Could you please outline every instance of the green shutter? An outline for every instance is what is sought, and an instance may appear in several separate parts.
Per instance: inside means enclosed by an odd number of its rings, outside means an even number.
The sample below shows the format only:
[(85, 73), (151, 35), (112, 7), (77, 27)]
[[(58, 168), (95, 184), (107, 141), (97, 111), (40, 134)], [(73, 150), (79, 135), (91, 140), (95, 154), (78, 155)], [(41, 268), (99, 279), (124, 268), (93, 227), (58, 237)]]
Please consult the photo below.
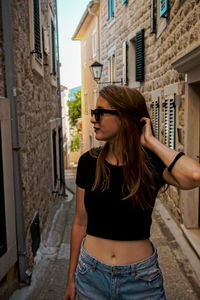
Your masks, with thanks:
[(175, 104), (174, 99), (170, 99), (169, 106), (169, 147), (173, 149), (175, 149)]
[(37, 58), (40, 59), (42, 58), (41, 47), (41, 42), (40, 35), (41, 37), (40, 24), (40, 19), (39, 0), (33, 0), (33, 5), (34, 17), (33, 15), (34, 23), (34, 51), (31, 52), (34, 53), (35, 53)]
[(151, 0), (151, 11), (150, 26), (150, 33), (156, 33), (156, 16), (155, 14), (156, 10), (155, 1), (157, 0)]
[(136, 37), (136, 81), (143, 81), (144, 79), (144, 29), (140, 30), (142, 31), (137, 32)]

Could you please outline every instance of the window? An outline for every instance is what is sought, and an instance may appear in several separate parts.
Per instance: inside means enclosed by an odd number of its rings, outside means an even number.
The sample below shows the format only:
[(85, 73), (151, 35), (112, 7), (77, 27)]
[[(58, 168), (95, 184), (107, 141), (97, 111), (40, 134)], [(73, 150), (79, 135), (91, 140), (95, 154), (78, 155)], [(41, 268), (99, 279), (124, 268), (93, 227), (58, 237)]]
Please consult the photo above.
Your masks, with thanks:
[(34, 50), (32, 51), (38, 59), (40, 59), (42, 58), (41, 47), (41, 35), (40, 18), (40, 9), (39, 0), (33, 0), (33, 11), (34, 29)]
[(44, 76), (43, 61), (43, 46), (41, 24), (41, 18), (40, 1), (38, 0), (29, 0), (29, 21), (30, 45), (31, 61), (32, 69), (36, 71), (42, 76)]
[(123, 85), (128, 85), (128, 50), (127, 41), (124, 41), (123, 44), (123, 51), (122, 49), (123, 53)]
[(1, 227), (0, 234), (0, 258), (7, 250), (6, 232), (5, 213), (5, 204), (4, 192), (4, 188), (3, 169), (3, 160), (2, 147), (1, 128), (1, 122), (0, 124), (0, 229)]
[(115, 53), (112, 53), (110, 57), (108, 59), (108, 77), (109, 75), (108, 81), (112, 83), (115, 81)]
[(108, 21), (112, 19), (114, 16), (114, 0), (107, 0), (107, 7)]
[(160, 123), (160, 118), (159, 97), (157, 100), (153, 100), (151, 106), (152, 112), (151, 116), (152, 122), (153, 127), (155, 136), (158, 140), (159, 139)]
[(92, 56), (93, 58), (96, 57), (97, 53), (97, 33), (96, 29), (95, 29), (92, 34)]
[(62, 129), (60, 125), (58, 128), (58, 134), (59, 146), (58, 144), (59, 148), (59, 168), (60, 184), (60, 191), (61, 189), (63, 184), (63, 180), (64, 182), (62, 171), (63, 173), (63, 166), (62, 161), (63, 157), (62, 146)]
[(175, 149), (175, 128), (176, 124), (175, 119), (176, 121), (176, 114), (175, 116), (176, 111), (175, 108), (175, 104), (174, 97), (169, 97), (169, 99), (165, 99), (165, 102), (163, 103), (164, 109), (164, 141), (166, 145), (173, 149)]

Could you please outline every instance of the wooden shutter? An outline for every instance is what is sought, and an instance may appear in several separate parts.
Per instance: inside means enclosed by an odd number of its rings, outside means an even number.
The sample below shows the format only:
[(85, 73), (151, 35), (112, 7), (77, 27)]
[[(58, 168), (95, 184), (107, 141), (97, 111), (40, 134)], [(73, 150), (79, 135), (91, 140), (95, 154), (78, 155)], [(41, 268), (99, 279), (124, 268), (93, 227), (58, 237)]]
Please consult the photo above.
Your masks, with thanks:
[(4, 187), (3, 170), (3, 161), (2, 148), (1, 129), (1, 123), (0, 125), (0, 258), (7, 250), (7, 245), (6, 232), (5, 213), (5, 204), (4, 191)]
[(144, 79), (144, 29), (143, 29), (137, 33), (136, 36), (136, 81), (143, 81)]
[(150, 26), (150, 33), (156, 33), (156, 16), (155, 14), (156, 10), (155, 1), (157, 0), (151, 0), (151, 11)]
[(124, 41), (123, 44), (123, 85), (127, 85), (128, 83), (128, 48), (127, 41)]
[(152, 124), (154, 129), (154, 133), (157, 139), (158, 138), (159, 140), (159, 132), (160, 126), (159, 122), (160, 124), (159, 111), (159, 99), (154, 101), (153, 101), (151, 105), (152, 111)]
[(160, 0), (160, 17), (163, 17), (166, 12), (168, 8), (168, 1), (166, 0)]
[(165, 144), (170, 147), (170, 148), (175, 149), (175, 125), (176, 127), (175, 120), (175, 104), (174, 99), (166, 99), (164, 104), (165, 110)]
[(39, 0), (33, 0), (33, 4), (34, 18), (34, 48), (35, 48), (33, 52), (36, 56), (39, 60), (40, 59), (42, 58), (41, 47), (41, 37), (40, 20), (40, 11)]
[(55, 47), (55, 28), (53, 20), (51, 18), (51, 29), (52, 45), (52, 75), (54, 75), (55, 77), (56, 73), (56, 62)]
[(56, 143), (57, 145), (56, 140), (56, 130), (54, 129), (52, 133), (52, 138), (53, 154), (53, 164), (54, 180), (54, 187), (56, 186), (58, 177), (57, 166), (57, 150)]
[(168, 146), (169, 132), (169, 119), (168, 104), (168, 100), (165, 100), (164, 105), (165, 110), (164, 115), (164, 141), (167, 146)]

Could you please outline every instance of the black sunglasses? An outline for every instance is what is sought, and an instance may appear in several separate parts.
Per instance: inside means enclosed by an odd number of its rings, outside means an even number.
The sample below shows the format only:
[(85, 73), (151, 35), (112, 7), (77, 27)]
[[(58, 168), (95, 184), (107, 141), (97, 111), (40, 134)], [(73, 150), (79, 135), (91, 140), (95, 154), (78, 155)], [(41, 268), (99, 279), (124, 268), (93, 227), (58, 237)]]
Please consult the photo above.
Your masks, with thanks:
[(119, 115), (119, 114), (117, 110), (113, 110), (100, 108), (95, 108), (97, 109), (91, 110), (91, 116), (92, 118), (94, 114), (95, 118), (95, 119), (98, 123), (99, 122), (102, 115), (104, 114), (108, 114)]

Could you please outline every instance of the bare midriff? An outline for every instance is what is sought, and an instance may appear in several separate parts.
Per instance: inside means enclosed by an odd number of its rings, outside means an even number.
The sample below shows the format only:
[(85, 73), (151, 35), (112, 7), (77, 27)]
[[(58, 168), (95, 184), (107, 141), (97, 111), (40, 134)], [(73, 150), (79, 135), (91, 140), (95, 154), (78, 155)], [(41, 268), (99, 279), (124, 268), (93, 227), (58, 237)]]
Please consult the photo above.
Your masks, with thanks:
[(121, 265), (132, 264), (138, 262), (151, 256), (153, 253), (152, 245), (149, 239), (133, 241), (118, 241), (106, 239), (101, 238), (89, 235), (86, 236), (84, 243), (84, 250), (90, 255), (103, 263), (111, 265)]

